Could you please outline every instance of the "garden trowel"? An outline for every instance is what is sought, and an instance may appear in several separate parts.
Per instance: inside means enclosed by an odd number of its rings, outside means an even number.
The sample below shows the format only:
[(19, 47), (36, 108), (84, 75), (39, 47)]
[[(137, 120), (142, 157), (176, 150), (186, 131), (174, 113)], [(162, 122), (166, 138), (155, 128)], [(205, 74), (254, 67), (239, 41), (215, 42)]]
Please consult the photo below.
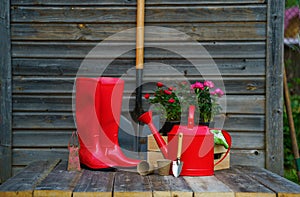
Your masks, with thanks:
[(172, 171), (174, 176), (177, 177), (180, 175), (182, 169), (183, 163), (184, 162), (180, 160), (182, 151), (182, 147), (183, 133), (179, 133), (178, 138), (178, 142), (177, 157), (175, 161), (173, 161), (172, 166)]

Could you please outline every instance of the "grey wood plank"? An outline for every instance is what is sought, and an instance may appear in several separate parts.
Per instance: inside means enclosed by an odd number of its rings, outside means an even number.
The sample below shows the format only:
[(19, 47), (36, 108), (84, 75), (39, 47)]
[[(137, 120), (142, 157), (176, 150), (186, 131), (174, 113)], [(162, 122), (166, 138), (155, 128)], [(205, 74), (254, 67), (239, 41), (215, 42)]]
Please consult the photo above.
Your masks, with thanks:
[[(48, 113), (43, 113), (15, 112), (13, 118), (14, 123), (13, 124), (13, 129), (75, 129), (74, 119), (72, 113), (62, 113), (58, 112)], [(224, 129), (232, 131), (264, 131), (264, 127), (263, 127), (265, 119), (264, 115), (227, 115), (225, 118)], [(217, 119), (216, 122), (220, 122)], [(216, 127), (220, 127), (217, 124)]]
[(283, 82), (282, 84), (283, 78), (283, 33), (284, 11), (284, 7), (285, 5), (283, 1), (278, 2), (275, 0), (268, 0), (268, 11), (267, 38), (266, 77), (266, 92), (268, 93), (266, 96), (266, 146), (267, 155), (266, 162), (266, 168), (278, 174), (283, 175), (283, 151), (283, 138), (277, 136), (283, 136)]
[[(74, 78), (66, 78), (62, 77), (58, 78), (48, 77), (50, 78), (40, 77), (13, 77), (13, 92), (15, 93), (22, 94), (26, 93), (27, 94), (44, 94), (71, 94), (73, 90), (74, 82)], [(224, 83), (226, 94), (254, 95), (261, 94), (265, 93), (265, 79), (262, 77), (234, 77), (214, 78), (208, 78), (206, 75), (206, 80), (212, 80), (215, 84), (219, 84)], [(165, 83), (174, 84), (179, 81), (188, 79), (191, 83), (195, 83), (197, 81), (204, 81), (201, 76), (197, 77), (186, 77), (178, 75), (173, 75), (172, 77), (160, 76), (144, 76), (143, 81), (143, 88), (145, 92), (149, 92), (153, 90), (157, 81), (161, 81)], [(128, 96), (128, 94), (132, 94), (136, 86), (135, 82), (135, 78), (130, 76), (131, 77), (123, 77), (125, 83), (124, 92), (124, 96)]]
[(10, 1), (0, 1), (0, 33), (1, 37), (0, 42), (0, 95), (1, 95), (0, 100), (0, 131), (1, 129), (0, 136), (0, 184), (11, 176), (11, 162), (12, 154), (11, 150), (12, 142), (12, 133), (11, 129), (12, 127), (11, 122), (12, 120), (11, 115), (12, 107), (12, 91), (11, 68), (12, 70), (11, 61), (11, 53), (10, 20)]
[(153, 197), (158, 197), (163, 196), (167, 197), (167, 196), (171, 197), (172, 196), (171, 191), (171, 187), (170, 189), (169, 183), (166, 178), (165, 176), (159, 176), (156, 174), (151, 174), (153, 175), (149, 175), (148, 177), (151, 184), (151, 188), (153, 193)]
[(235, 166), (233, 167), (237, 169), (243, 173), (247, 174), (251, 177), (275, 192), (280, 196), (291, 196), (300, 195), (300, 187), (299, 185), (288, 180), (276, 174), (264, 169), (255, 167), (253, 166)]
[[(60, 0), (41, 0), (37, 1), (33, 0), (24, 0), (20, 1), (16, 0), (12, 0), (12, 5), (136, 5), (136, 1), (113, 0), (101, 0), (103, 1), (91, 0), (87, 1), (73, 0), (72, 2)], [(261, 3), (265, 3), (265, 0), (215, 0), (211, 1), (207, 0), (203, 0), (199, 1), (195, 0), (185, 0), (184, 2), (180, 0), (151, 0), (153, 1), (148, 1), (147, 0), (146, 5), (178, 5), (182, 4), (186, 5), (209, 4), (242, 4)]]
[(36, 160), (37, 158), (42, 161), (52, 160), (61, 159), (67, 162), (69, 153), (67, 147), (61, 148), (56, 148), (48, 147), (46, 148), (14, 148), (12, 151), (14, 156), (13, 157), (13, 166), (25, 166)]
[(115, 173), (113, 172), (106, 172), (98, 171), (84, 170), (81, 177), (73, 191), (73, 197), (83, 197), (88, 196), (86, 197), (93, 196), (108, 196), (106, 197), (112, 196), (113, 190), (114, 179)]
[[(21, 94), (23, 95), (13, 95), (13, 110), (16, 112), (68, 112), (72, 112), (72, 99), (71, 95), (69, 96), (51, 96), (37, 95), (25, 94), (27, 95)], [(227, 105), (226, 110), (223, 107), (221, 113), (239, 114), (237, 113), (248, 114), (258, 114), (263, 115), (265, 111), (265, 97), (261, 95), (226, 95), (226, 105)], [(122, 111), (127, 111), (134, 108), (133, 104), (129, 102), (129, 106), (122, 106)], [(123, 96), (123, 103), (128, 103), (130, 99), (135, 99), (129, 96)], [(147, 101), (143, 100), (143, 108), (146, 109), (150, 106)], [(225, 98), (220, 98), (221, 102), (224, 102)], [(153, 93), (152, 91), (148, 93)]]
[(235, 195), (233, 191), (225, 184), (217, 179), (217, 178), (213, 176), (201, 177), (191, 177), (186, 176), (184, 179), (192, 189), (194, 193), (194, 197), (198, 197), (202, 196), (213, 197), (217, 196), (228, 197), (234, 197)]
[(218, 171), (215, 172), (215, 176), (221, 181), (226, 184), (229, 188), (235, 192), (235, 196), (237, 197), (245, 195), (252, 196), (261, 196), (263, 197), (270, 196), (276, 197), (276, 193), (268, 189), (268, 188), (252, 179), (245, 174), (241, 173), (240, 172), (233, 169), (228, 169), (224, 170)]
[[(89, 58), (104, 62), (108, 59), (113, 60), (117, 58), (135, 58), (135, 42), (117, 42), (105, 41), (104, 43), (86, 42), (37, 42), (21, 42), (14, 41), (12, 44), (12, 54), (13, 58), (19, 57), (22, 58), (55, 58), (53, 59), (62, 58)], [(159, 42), (151, 43), (145, 41), (145, 58), (150, 58), (179, 59), (183, 57), (190, 59), (194, 59), (200, 61), (204, 58), (265, 58), (265, 49), (266, 45), (265, 42), (260, 42), (256, 41), (252, 42), (197, 42), (191, 42), (187, 43), (181, 41), (165, 43), (167, 42)]]
[[(107, 23), (135, 23), (136, 19), (136, 7), (127, 6), (117, 7), (103, 7), (99, 6), (85, 7), (71, 6), (73, 7), (55, 6), (52, 7), (48, 6), (14, 6), (12, 10), (12, 16), (11, 18), (12, 22), (66, 22), (70, 23), (91, 22), (95, 22), (95, 16), (97, 16), (96, 22)], [(193, 6), (158, 6), (160, 7), (147, 6), (145, 13), (145, 23), (162, 22), (197, 22), (220, 21), (266, 21), (266, 6), (262, 4), (252, 5), (242, 6), (238, 5), (230, 6)]]
[(251, 165), (263, 168), (265, 165), (265, 157), (266, 155), (265, 150), (261, 149), (231, 149), (230, 152), (230, 164), (233, 165)]
[(39, 184), (35, 187), (34, 192), (34, 196), (62, 196), (66, 197), (67, 196), (71, 197), (74, 189), (81, 176), (82, 172), (74, 171), (67, 171), (67, 161), (62, 161), (55, 169), (51, 171), (47, 177)]
[(163, 177), (165, 178), (169, 185), (171, 190), (171, 196), (180, 196), (189, 197), (193, 197), (193, 192), (189, 185), (186, 182), (183, 178), (184, 177), (177, 177), (177, 178), (173, 176), (167, 176)]
[(116, 173), (115, 177), (114, 188), (114, 196), (119, 197), (132, 197), (143, 196), (147, 196), (151, 197), (152, 196), (152, 192), (150, 183), (147, 177), (148, 176), (141, 176), (136, 173), (130, 172), (123, 172), (121, 171)]
[(8, 197), (17, 196), (31, 196), (33, 195), (33, 191), (36, 185), (37, 185), (59, 164), (60, 160), (58, 158), (57, 160), (45, 161), (36, 161), (31, 163), (20, 172), (14, 176), (9, 179), (1, 185), (0, 186), (0, 195), (3, 197), (10, 196)]
[[(75, 76), (82, 62), (82, 59), (46, 59), (24, 58), (14, 58), (12, 62), (12, 68), (15, 76), (57, 76), (55, 77), (64, 76)], [(265, 59), (214, 59), (215, 64), (219, 70), (222, 76), (265, 76)], [(116, 58), (107, 66), (100, 67), (98, 61), (91, 61), (90, 64), (91, 72), (100, 73), (106, 76), (120, 76), (124, 74), (135, 66), (135, 59), (133, 58), (128, 59), (120, 58)], [(168, 65), (175, 69), (180, 73), (186, 74), (190, 76), (199, 74), (199, 71), (195, 67), (195, 66), (188, 61), (183, 59), (162, 59), (144, 58), (145, 64), (152, 62), (154, 62)], [(201, 64), (201, 70), (204, 69), (208, 71), (215, 65), (207, 63), (208, 64)], [(147, 70), (146, 74), (152, 72), (152, 69), (143, 68)]]
[[(53, 130), (37, 130), (30, 129), (26, 130), (20, 130), (14, 131), (13, 135), (14, 141), (13, 146), (16, 148), (33, 148), (50, 147), (55, 148), (66, 147), (69, 139), (71, 135), (72, 130), (57, 130), (59, 129)], [(233, 143), (232, 148), (237, 149), (265, 149), (265, 144), (264, 142), (265, 138), (265, 134), (262, 132), (245, 131), (247, 132), (230, 132), (232, 139)], [(127, 148), (121, 145), (122, 148)]]
[[(11, 27), (11, 34), (12, 40), (46, 40), (63, 40), (94, 41), (103, 40), (110, 36), (130, 28), (135, 28), (135, 24), (124, 24), (120, 23), (112, 24), (92, 24), (86, 23), (80, 24), (48, 23), (13, 23)], [(193, 39), (198, 41), (211, 40), (215, 41), (218, 40), (266, 40), (266, 22), (221, 22), (219, 23), (151, 23), (151, 26), (170, 28), (185, 33)], [(161, 34), (168, 34), (168, 31), (154, 32), (150, 37), (147, 33), (147, 28), (145, 36), (148, 40), (158, 41), (159, 40), (166, 41), (162, 39)], [(134, 38), (128, 34), (125, 34), (117, 38), (124, 41), (132, 41)], [(172, 34), (172, 39), (182, 39), (178, 33), (178, 35)]]

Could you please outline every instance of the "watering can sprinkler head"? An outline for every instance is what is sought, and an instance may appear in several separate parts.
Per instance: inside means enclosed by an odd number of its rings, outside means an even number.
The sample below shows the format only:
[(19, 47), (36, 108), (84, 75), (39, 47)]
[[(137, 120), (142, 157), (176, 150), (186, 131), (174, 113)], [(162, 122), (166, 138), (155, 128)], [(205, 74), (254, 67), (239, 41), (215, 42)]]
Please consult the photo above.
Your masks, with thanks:
[(152, 123), (152, 111), (147, 111), (149, 112), (146, 112), (139, 117), (138, 120), (146, 124), (148, 124)]

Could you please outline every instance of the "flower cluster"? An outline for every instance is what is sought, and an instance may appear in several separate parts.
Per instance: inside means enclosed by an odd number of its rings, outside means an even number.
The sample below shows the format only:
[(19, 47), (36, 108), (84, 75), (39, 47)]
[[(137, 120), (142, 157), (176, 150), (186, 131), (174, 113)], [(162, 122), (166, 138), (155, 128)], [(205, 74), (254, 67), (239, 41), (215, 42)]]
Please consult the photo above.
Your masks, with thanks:
[(156, 84), (157, 88), (154, 93), (154, 97), (150, 99), (150, 94), (146, 94), (145, 93), (144, 98), (148, 99), (149, 103), (154, 104), (159, 104), (155, 106), (154, 110), (162, 115), (162, 117), (166, 119), (166, 121), (169, 121), (180, 120), (181, 114), (181, 110), (180, 101), (175, 92), (175, 87), (165, 87), (163, 83), (159, 82)]
[(198, 106), (196, 109), (199, 114), (199, 122), (207, 122), (211, 121), (216, 114), (220, 112), (221, 108), (218, 102), (218, 98), (222, 97), (225, 93), (219, 88), (214, 89), (214, 83), (208, 80), (201, 83), (202, 82), (197, 82), (191, 85), (184, 81), (178, 83), (173, 87), (166, 87), (162, 82), (158, 82), (155, 87), (157, 87), (152, 98), (149, 94), (145, 94), (144, 97), (146, 99), (152, 104), (156, 104), (154, 110), (160, 114), (168, 121), (180, 121), (182, 113), (186, 113), (190, 105)]
[(215, 86), (213, 82), (211, 81), (204, 81), (203, 83), (199, 82), (197, 82), (191, 85), (191, 90), (196, 94), (199, 116), (199, 122), (210, 122), (216, 114), (218, 114), (222, 108), (221, 107), (218, 102), (218, 98), (223, 97), (224, 93), (220, 88), (216, 88), (214, 91), (213, 89)]

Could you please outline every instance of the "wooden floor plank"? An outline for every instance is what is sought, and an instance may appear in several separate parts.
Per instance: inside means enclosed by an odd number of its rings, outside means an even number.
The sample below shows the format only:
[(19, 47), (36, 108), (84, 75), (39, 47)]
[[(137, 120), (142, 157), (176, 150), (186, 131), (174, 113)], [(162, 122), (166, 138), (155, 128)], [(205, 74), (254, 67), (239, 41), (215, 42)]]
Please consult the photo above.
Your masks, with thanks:
[(108, 172), (98, 171), (84, 170), (79, 181), (76, 186), (73, 192), (73, 197), (86, 197), (99, 196), (108, 197), (112, 196), (114, 180), (115, 172)]
[(226, 185), (222, 182), (218, 180), (215, 176), (197, 177), (189, 177), (187, 176), (183, 178), (185, 179), (185, 180), (194, 192), (194, 197), (204, 197), (202, 196), (209, 197), (221, 196), (224, 197), (234, 197), (235, 195), (233, 191)]
[(117, 172), (115, 176), (114, 189), (113, 197), (139, 197), (141, 196), (146, 197), (152, 197), (152, 192), (149, 180), (146, 176), (141, 176), (136, 173), (130, 172)]
[(193, 196), (193, 192), (192, 190), (187, 183), (183, 178), (182, 176), (175, 178), (177, 177), (171, 176), (165, 176), (165, 178), (168, 182), (171, 190), (171, 195), (174, 196), (187, 197), (191, 197)]
[(36, 161), (31, 163), (20, 172), (13, 177), (9, 179), (4, 183), (0, 186), (0, 196), (3, 197), (10, 196), (8, 197), (20, 196), (24, 197), (31, 196), (33, 195), (33, 191), (36, 185), (38, 185), (58, 164), (61, 160), (59, 159), (55, 159), (57, 160), (45, 161)]
[(165, 178), (165, 176), (161, 176), (155, 175), (153, 174), (148, 176), (152, 189), (153, 195), (153, 197), (171, 197), (171, 189), (169, 185), (168, 179)]
[(36, 187), (34, 191), (34, 196), (41, 197), (55, 196), (66, 197), (71, 197), (74, 189), (81, 176), (82, 172), (74, 171), (67, 171), (67, 161), (62, 161), (42, 182), (38, 185)]
[(289, 197), (300, 196), (300, 185), (299, 185), (288, 180), (278, 175), (267, 170), (252, 166), (237, 166), (233, 167), (235, 168), (251, 177), (270, 189), (279, 194), (278, 195), (278, 196), (283, 197)]
[(229, 169), (218, 171), (215, 172), (215, 176), (232, 190), (235, 192), (235, 196), (238, 197), (257, 197), (255, 196), (264, 197), (276, 197), (276, 193), (275, 193), (266, 187), (255, 180), (251, 178), (247, 175), (235, 170), (233, 168)]

